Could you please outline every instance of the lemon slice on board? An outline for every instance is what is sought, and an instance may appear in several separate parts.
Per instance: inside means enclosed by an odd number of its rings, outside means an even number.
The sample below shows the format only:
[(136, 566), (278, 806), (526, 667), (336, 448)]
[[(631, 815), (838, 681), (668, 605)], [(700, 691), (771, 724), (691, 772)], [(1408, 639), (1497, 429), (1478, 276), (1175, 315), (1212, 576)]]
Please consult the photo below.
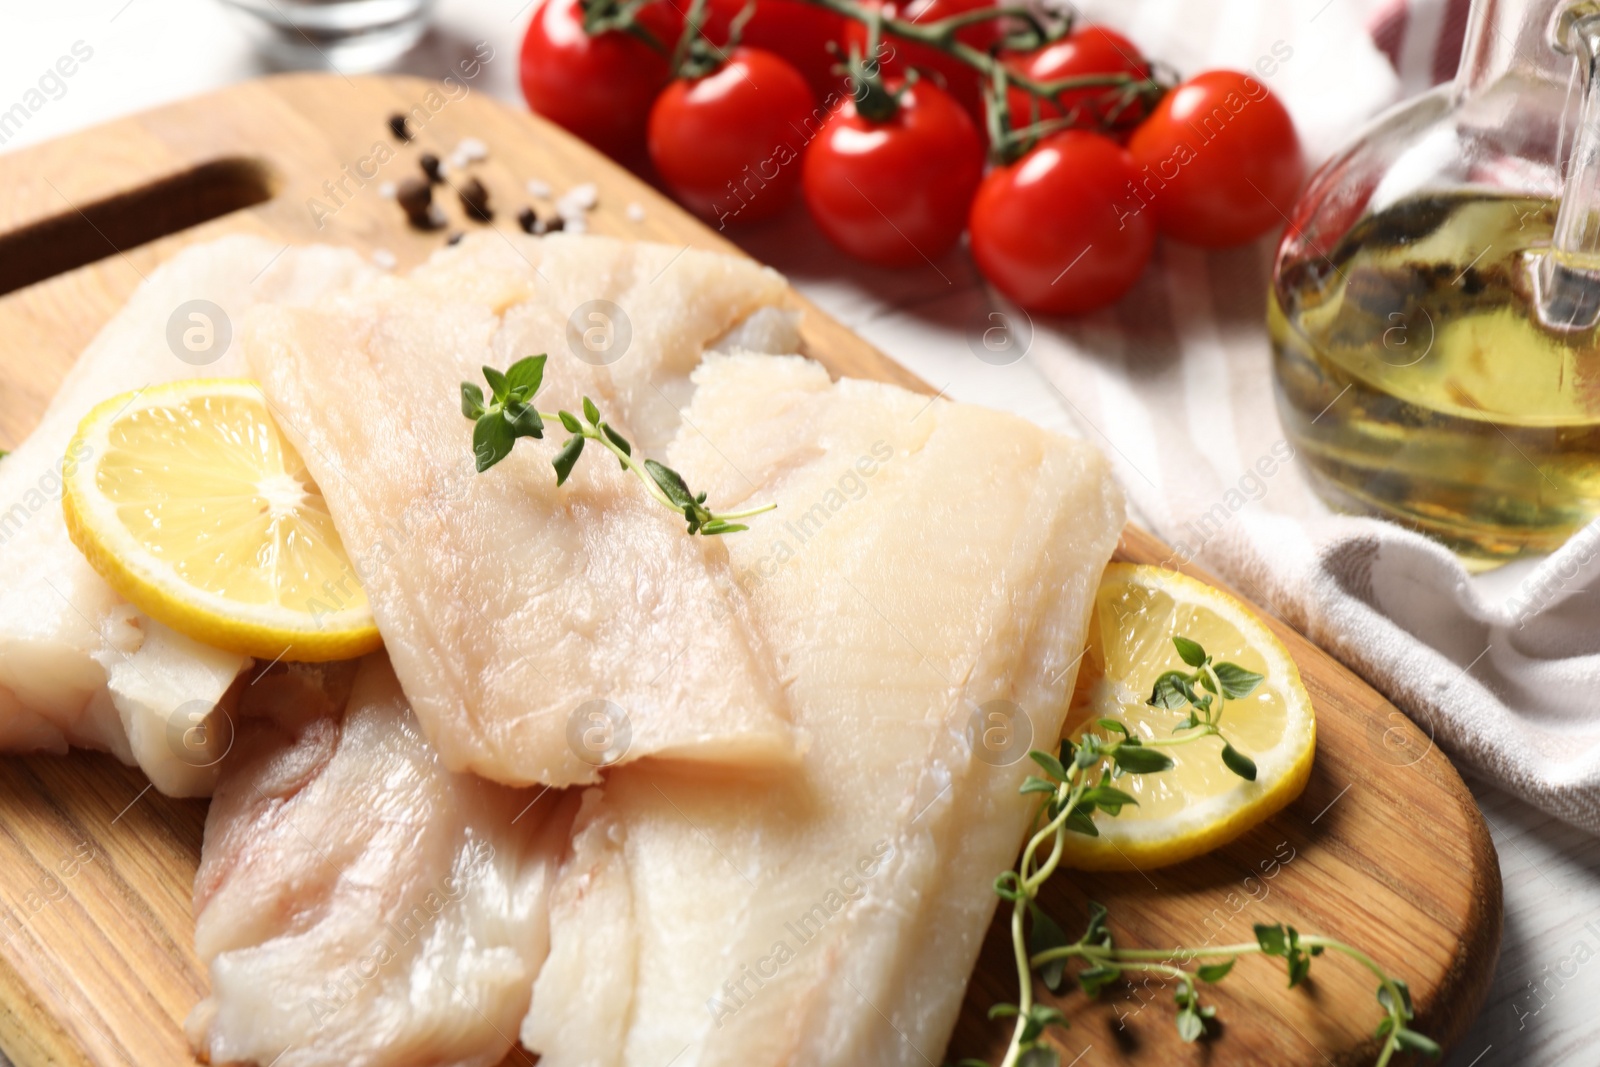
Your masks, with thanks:
[(1102, 717), (1121, 719), (1142, 740), (1169, 738), (1188, 712), (1147, 705), (1156, 679), (1169, 669), (1189, 672), (1173, 643), (1174, 636), (1197, 641), (1216, 663), (1230, 662), (1265, 677), (1251, 694), (1225, 703), (1219, 725), (1226, 739), (1256, 764), (1256, 779), (1247, 782), (1222, 762), (1223, 741), (1213, 736), (1162, 750), (1176, 765), (1165, 772), (1117, 777), (1115, 786), (1139, 800), (1115, 817), (1096, 816), (1097, 838), (1074, 833), (1066, 835), (1065, 864), (1083, 869), (1110, 870), (1146, 869), (1180, 862), (1226, 844), (1298, 798), (1308, 780), (1315, 753), (1315, 721), (1311, 702), (1287, 648), (1235, 598), (1177, 572), (1151, 566), (1112, 563), (1097, 592), (1088, 642), (1065, 731), (1071, 738), (1088, 729), (1105, 734), (1093, 721)]
[(248, 380), (203, 379), (164, 384), (107, 400), (86, 415), (68, 449), (63, 504), (69, 535), (97, 572), (120, 594), (151, 617), (207, 645), (264, 659), (315, 661), (350, 658), (379, 648), (381, 641), (366, 598), (320, 494), (298, 453), (276, 427), (258, 384)]

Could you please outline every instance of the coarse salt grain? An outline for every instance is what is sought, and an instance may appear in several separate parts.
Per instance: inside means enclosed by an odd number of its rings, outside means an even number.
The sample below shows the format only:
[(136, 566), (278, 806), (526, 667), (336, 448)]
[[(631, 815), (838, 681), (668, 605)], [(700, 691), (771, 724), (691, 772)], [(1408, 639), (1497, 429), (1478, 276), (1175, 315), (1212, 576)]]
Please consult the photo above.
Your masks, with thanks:
[(396, 196), (397, 188), (396, 183), (391, 181), (387, 181), (380, 184), (378, 188), (378, 194), (383, 198), (388, 199), (392, 199)]
[(633, 202), (628, 204), (625, 210), (625, 214), (628, 220), (636, 223), (644, 221), (645, 216), (645, 211), (642, 205), (636, 202)]
[(526, 184), (526, 191), (531, 196), (539, 198), (548, 199), (551, 194), (551, 188), (548, 183), (537, 179), (529, 179)]
[(393, 269), (397, 264), (397, 259), (393, 252), (386, 249), (377, 249), (372, 253), (371, 258), (374, 264), (380, 268), (387, 270)]
[(564, 217), (570, 218), (580, 216), (597, 205), (598, 193), (596, 185), (592, 183), (584, 183), (568, 190), (556, 203), (556, 210)]
[(586, 218), (581, 216), (566, 219), (564, 227), (564, 232), (571, 234), (583, 234), (587, 232), (588, 224)]
[(482, 140), (472, 137), (462, 138), (455, 150), (454, 155), (470, 162), (485, 160), (488, 156), (488, 148)]

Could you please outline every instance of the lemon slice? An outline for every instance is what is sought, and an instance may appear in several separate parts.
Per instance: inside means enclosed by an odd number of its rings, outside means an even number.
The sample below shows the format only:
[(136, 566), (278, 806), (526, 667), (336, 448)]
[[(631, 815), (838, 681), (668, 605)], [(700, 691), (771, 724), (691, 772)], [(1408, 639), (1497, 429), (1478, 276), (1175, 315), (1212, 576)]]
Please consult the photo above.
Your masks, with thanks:
[(1114, 785), (1139, 800), (1115, 817), (1096, 816), (1099, 838), (1068, 833), (1064, 862), (1081, 869), (1112, 870), (1146, 869), (1180, 862), (1228, 843), (1286, 806), (1302, 792), (1309, 778), (1315, 751), (1315, 721), (1311, 702), (1287, 648), (1237, 600), (1195, 579), (1159, 567), (1111, 564), (1097, 592), (1090, 635), (1067, 723), (1067, 736), (1076, 737), (1087, 729), (1105, 735), (1093, 722), (1100, 717), (1121, 719), (1140, 740), (1169, 739), (1188, 712), (1148, 706), (1155, 680), (1168, 670), (1191, 672), (1172, 642), (1178, 635), (1199, 643), (1215, 663), (1230, 662), (1265, 677), (1250, 695), (1224, 703), (1219, 726), (1227, 741), (1256, 764), (1257, 778), (1249, 782), (1228, 769), (1222, 758), (1223, 742), (1214, 736), (1162, 749), (1176, 764), (1165, 772), (1119, 776)]
[(91, 564), (119, 594), (153, 618), (207, 645), (264, 659), (317, 661), (355, 657), (382, 645), (369, 605), (321, 496), (299, 455), (275, 425), (258, 384), (244, 380), (202, 379), (155, 386), (103, 402), (85, 417), (68, 449), (63, 504), (69, 535)]

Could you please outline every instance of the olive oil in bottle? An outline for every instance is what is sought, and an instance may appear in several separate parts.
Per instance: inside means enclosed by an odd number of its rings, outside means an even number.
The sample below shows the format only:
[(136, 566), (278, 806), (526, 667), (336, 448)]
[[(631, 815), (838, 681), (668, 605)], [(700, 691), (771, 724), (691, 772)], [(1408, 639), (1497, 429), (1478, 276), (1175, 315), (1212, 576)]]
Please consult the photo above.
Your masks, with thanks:
[(1269, 309), (1280, 413), (1322, 497), (1338, 509), (1393, 518), (1440, 540), (1479, 569), (1525, 554), (1552, 551), (1600, 510), (1600, 332), (1580, 305), (1569, 322), (1552, 323), (1539, 314), (1536, 289), (1541, 259), (1549, 255), (1559, 203), (1517, 196), (1483, 195), (1470, 191), (1405, 199), (1356, 223), (1324, 258), (1305, 258), (1276, 277)]

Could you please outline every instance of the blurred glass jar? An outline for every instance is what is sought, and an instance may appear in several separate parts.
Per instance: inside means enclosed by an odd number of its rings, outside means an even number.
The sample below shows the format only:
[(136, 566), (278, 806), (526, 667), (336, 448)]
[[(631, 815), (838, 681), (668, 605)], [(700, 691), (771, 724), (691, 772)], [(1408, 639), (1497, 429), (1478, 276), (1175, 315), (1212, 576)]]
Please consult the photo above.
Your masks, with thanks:
[(1312, 178), (1277, 252), (1269, 311), (1279, 408), (1287, 431), (1324, 499), (1337, 509), (1392, 518), (1443, 541), (1476, 569), (1556, 548), (1600, 511), (1600, 198), (1600, 4), (1589, 0), (1474, 0), (1461, 65), (1454, 81), (1382, 115)]
[(272, 65), (285, 69), (329, 69), (348, 74), (372, 71), (386, 66), (416, 45), (428, 28), (435, 0), (222, 0), (225, 5), (245, 13), (245, 19), (259, 49)]

